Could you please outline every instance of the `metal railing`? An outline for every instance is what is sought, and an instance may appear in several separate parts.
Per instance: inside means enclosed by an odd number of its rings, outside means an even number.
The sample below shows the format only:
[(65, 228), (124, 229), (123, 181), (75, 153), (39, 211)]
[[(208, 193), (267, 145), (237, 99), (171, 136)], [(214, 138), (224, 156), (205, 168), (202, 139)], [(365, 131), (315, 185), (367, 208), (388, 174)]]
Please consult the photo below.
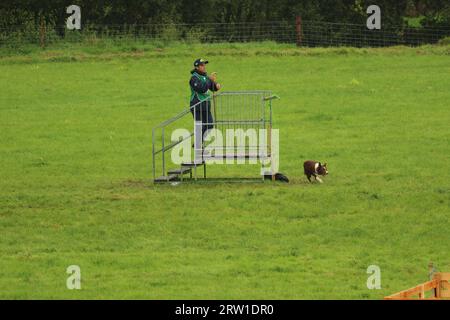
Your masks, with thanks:
[[(187, 115), (191, 113), (192, 108), (201, 103), (202, 101), (186, 109), (175, 116), (163, 122), (156, 126), (152, 130), (152, 165), (153, 179), (157, 178), (156, 177), (156, 156), (161, 153), (162, 155), (162, 176), (166, 175), (166, 169), (165, 152), (170, 150), (177, 145), (181, 143), (187, 139), (192, 137), (194, 134), (194, 132), (190, 133), (190, 135), (178, 141), (172, 142), (166, 146), (165, 141), (165, 131), (168, 126), (181, 119)], [(161, 148), (156, 148), (156, 131), (160, 129), (161, 131)]]

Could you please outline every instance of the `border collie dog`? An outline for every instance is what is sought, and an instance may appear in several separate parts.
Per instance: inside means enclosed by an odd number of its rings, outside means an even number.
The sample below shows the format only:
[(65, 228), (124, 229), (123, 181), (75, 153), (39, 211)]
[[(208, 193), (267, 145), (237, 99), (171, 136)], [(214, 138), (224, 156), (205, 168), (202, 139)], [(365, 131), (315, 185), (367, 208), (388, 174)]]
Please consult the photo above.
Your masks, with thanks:
[(318, 181), (321, 183), (323, 182), (321, 178), (318, 176), (324, 176), (328, 174), (327, 164), (326, 163), (322, 164), (321, 162), (311, 161), (313, 160), (309, 160), (304, 162), (304, 173), (310, 182), (312, 182), (311, 180), (311, 176), (312, 176)]

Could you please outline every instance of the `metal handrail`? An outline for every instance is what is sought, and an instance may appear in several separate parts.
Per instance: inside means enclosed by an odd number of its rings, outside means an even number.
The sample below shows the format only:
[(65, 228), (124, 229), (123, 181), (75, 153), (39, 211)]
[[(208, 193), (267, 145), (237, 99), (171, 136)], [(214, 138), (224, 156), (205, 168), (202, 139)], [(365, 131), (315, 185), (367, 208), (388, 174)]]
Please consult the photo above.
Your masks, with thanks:
[[(180, 140), (165, 146), (164, 141), (164, 129), (170, 124), (184, 117), (185, 115), (190, 113), (192, 109), (196, 107), (202, 103), (210, 99), (211, 98), (209, 98), (202, 100), (186, 109), (175, 116), (163, 122), (156, 126), (152, 130), (152, 161), (153, 179), (157, 178), (156, 177), (156, 173), (155, 156), (162, 152), (163, 156), (163, 172), (165, 172), (165, 160), (164, 153), (187, 139), (192, 137), (194, 134), (193, 132), (188, 136)], [(155, 150), (155, 130), (162, 129), (162, 146), (159, 150)]]
[(190, 135), (183, 138), (178, 141), (174, 142), (171, 144), (154, 152), (155, 155), (159, 154), (160, 152), (167, 151), (171, 149), (177, 145), (181, 143), (189, 138), (191, 138), (194, 134), (195, 133), (191, 133)]

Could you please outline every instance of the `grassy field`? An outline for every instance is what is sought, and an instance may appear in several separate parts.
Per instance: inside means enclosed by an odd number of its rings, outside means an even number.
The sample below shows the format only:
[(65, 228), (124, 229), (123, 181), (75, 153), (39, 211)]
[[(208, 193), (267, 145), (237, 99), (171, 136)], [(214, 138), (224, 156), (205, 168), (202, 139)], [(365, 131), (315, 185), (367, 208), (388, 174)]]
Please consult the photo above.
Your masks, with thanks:
[[(171, 299), (175, 298), (272, 299), (376, 299), (428, 280), (427, 263), (432, 260), (439, 270), (449, 272), (450, 158), (450, 46), (412, 48), (360, 49), (299, 49), (286, 45), (250, 44), (246, 45), (174, 46), (160, 49), (151, 47), (97, 48), (51, 48), (41, 52), (35, 49), (17, 54), (0, 50), (0, 298), (58, 298), (69, 299), (114, 298)], [(280, 129), (280, 170), (291, 179), (291, 183), (205, 183), (155, 186), (151, 181), (151, 128), (186, 107), (189, 94), (187, 83), (192, 62), (199, 56), (210, 59), (209, 71), (217, 71), (225, 90), (270, 89), (282, 98), (274, 105), (274, 127)], [(328, 162), (330, 173), (323, 184), (308, 184), (300, 166), (306, 158)], [(208, 169), (211, 177), (258, 174), (258, 166), (216, 167)], [(70, 265), (81, 266), (82, 290), (66, 289), (66, 268)], [(366, 289), (367, 267), (374, 264), (381, 268), (381, 290)]]

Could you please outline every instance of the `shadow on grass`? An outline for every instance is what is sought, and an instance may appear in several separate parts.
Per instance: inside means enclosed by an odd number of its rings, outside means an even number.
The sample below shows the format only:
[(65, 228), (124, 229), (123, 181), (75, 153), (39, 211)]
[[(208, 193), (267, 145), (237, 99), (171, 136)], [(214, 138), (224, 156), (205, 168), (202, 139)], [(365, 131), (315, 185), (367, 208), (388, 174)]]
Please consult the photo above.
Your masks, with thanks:
[(158, 183), (154, 183), (155, 185), (166, 184), (176, 184), (180, 183), (185, 184), (240, 184), (246, 183), (249, 184), (253, 184), (272, 183), (268, 180), (264, 180), (261, 178), (253, 178), (231, 177), (227, 177), (225, 178), (198, 178), (197, 180), (193, 179), (186, 178), (181, 181), (180, 180)]

